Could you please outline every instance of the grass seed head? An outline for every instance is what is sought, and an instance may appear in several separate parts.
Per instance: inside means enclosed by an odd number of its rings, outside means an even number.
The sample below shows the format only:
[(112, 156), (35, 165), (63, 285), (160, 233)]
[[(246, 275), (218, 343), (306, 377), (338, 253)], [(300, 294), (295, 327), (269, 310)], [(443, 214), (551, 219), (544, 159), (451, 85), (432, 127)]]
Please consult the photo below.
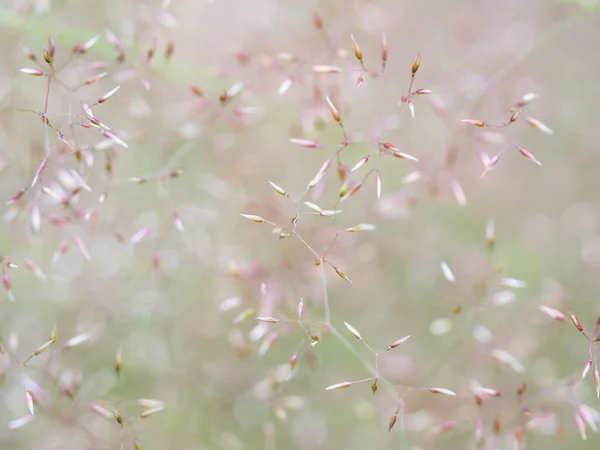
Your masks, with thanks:
[(412, 70), (412, 75), (414, 76), (418, 70), (420, 66), (420, 53), (418, 53), (413, 62), (411, 70)]
[(387, 351), (388, 351), (395, 348), (399, 346), (408, 340), (411, 336), (412, 335), (408, 335), (398, 339), (391, 344), (390, 345), (386, 350)]
[(328, 107), (334, 120), (339, 123), (341, 122), (341, 118), (339, 113), (337, 109), (333, 103), (327, 95), (325, 98)]
[(360, 63), (362, 66), (363, 62), (363, 54), (358, 45), (353, 35), (350, 36), (353, 44), (353, 48), (354, 54), (357, 59)]
[(389, 421), (388, 428), (388, 433), (391, 432), (397, 421), (397, 420), (399, 409), (391, 416), (391, 417)]
[(347, 382), (342, 382), (331, 385), (325, 388), (327, 390), (335, 390), (347, 388), (353, 385), (353, 383), (351, 382), (345, 381)]

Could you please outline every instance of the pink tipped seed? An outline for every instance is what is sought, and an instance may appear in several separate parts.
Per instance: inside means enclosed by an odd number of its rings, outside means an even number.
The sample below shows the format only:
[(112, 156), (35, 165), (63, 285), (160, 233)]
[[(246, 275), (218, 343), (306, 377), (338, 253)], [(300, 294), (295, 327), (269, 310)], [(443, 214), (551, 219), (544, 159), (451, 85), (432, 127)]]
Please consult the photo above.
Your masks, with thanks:
[(578, 410), (575, 414), (575, 419), (576, 425), (581, 437), (584, 441), (587, 439), (585, 422)]
[(294, 138), (290, 138), (288, 142), (299, 145), (303, 147), (310, 148), (316, 148), (320, 146), (319, 142), (311, 140), (306, 139)]
[(384, 72), (387, 64), (388, 55), (388, 51), (386, 35), (382, 34), (381, 54), (382, 68), (382, 73)]
[(411, 336), (412, 335), (407, 335), (393, 342), (386, 350), (387, 351), (388, 351), (395, 348), (399, 346), (408, 340)]
[(105, 102), (115, 94), (120, 88), (120, 86), (117, 86), (105, 94), (100, 97), (97, 101), (98, 104), (101, 104)]
[(278, 89), (278, 95), (284, 95), (289, 89), (292, 85), (293, 81), (291, 78), (288, 78), (284, 80)]
[(365, 156), (360, 160), (351, 168), (350, 172), (353, 172), (357, 170), (367, 163), (369, 159), (369, 156)]
[(141, 241), (149, 235), (150, 231), (148, 228), (143, 228), (134, 234), (134, 236), (133, 234), (129, 240), (130, 244), (134, 245)]
[(35, 53), (32, 50), (27, 47), (23, 47), (23, 52), (27, 58), (33, 62), (35, 62), (37, 61), (37, 57)]
[(597, 398), (600, 398), (600, 374), (597, 367), (595, 367), (594, 372), (594, 381), (597, 394)]
[(34, 415), (33, 397), (30, 391), (25, 391), (25, 396), (27, 405), (30, 412), (31, 416), (35, 416)]
[(364, 82), (364, 80), (362, 76), (359, 76), (357, 79), (357, 88), (361, 88)]
[(456, 284), (456, 280), (454, 275), (453, 273), (446, 262), (442, 262), (441, 265), (441, 269), (445, 278), (451, 284)]
[(267, 316), (262, 316), (260, 317), (256, 317), (255, 321), (256, 320), (263, 323), (275, 324), (280, 322), (279, 320), (273, 317)]
[(412, 75), (414, 76), (418, 70), (420, 66), (420, 53), (418, 53), (413, 62), (411, 70), (412, 70)]
[(459, 182), (455, 179), (453, 179), (451, 183), (451, 187), (456, 200), (459, 205), (459, 206), (464, 207), (467, 205), (467, 202), (465, 194)]
[(582, 326), (577, 316), (573, 313), (569, 311), (568, 313), (571, 320), (573, 324), (579, 332), (584, 333), (583, 327)]
[(440, 426), (439, 431), (439, 432), (443, 432), (450, 431), (456, 428), (456, 427), (458, 423), (457, 421), (447, 421)]
[(382, 185), (381, 176), (379, 171), (377, 171), (376, 176), (376, 191), (377, 199), (380, 199), (382, 191)]
[(309, 190), (316, 186), (323, 177), (328, 168), (330, 167), (331, 163), (331, 159), (327, 159), (323, 164), (318, 172), (312, 180), (308, 183), (307, 188)]
[(157, 408), (152, 408), (145, 411), (140, 414), (140, 418), (145, 418), (149, 417), (149, 416), (161, 411), (165, 408), (163, 407), (155, 407)]
[(475, 429), (475, 441), (480, 444), (483, 440), (483, 424), (481, 420), (482, 419), (477, 419)]
[(32, 182), (31, 187), (34, 187), (40, 179), (47, 165), (48, 160), (46, 157), (40, 164), (37, 169)]
[(539, 166), (542, 166), (542, 163), (538, 160), (535, 157), (532, 153), (525, 149), (521, 147), (518, 147), (520, 153), (525, 157)]
[(376, 229), (376, 226), (371, 224), (364, 223), (360, 223), (356, 225), (345, 230), (346, 231), (355, 233), (356, 232), (368, 231), (372, 231)]
[(592, 359), (588, 360), (584, 366), (581, 377), (581, 379), (584, 379), (586, 377), (590, 370), (593, 363)]
[(362, 340), (362, 336), (361, 335), (356, 329), (346, 322), (344, 322), (344, 324), (351, 334), (359, 340)]
[(331, 65), (314, 65), (312, 68), (314, 72), (324, 74), (332, 74), (341, 72), (342, 69), (340, 67)]
[(87, 333), (83, 333), (73, 337), (63, 344), (63, 349), (67, 350), (84, 343), (90, 339), (90, 335)]
[(100, 36), (98, 35), (90, 39), (83, 44), (78, 44), (75, 46), (73, 50), (74, 52), (82, 55), (88, 52), (96, 43), (99, 40)]
[(499, 161), (502, 154), (502, 152), (490, 159), (487, 163), (483, 173), (482, 172), (481, 178), (483, 178), (492, 168), (496, 166)]
[(553, 135), (554, 134), (553, 130), (544, 124), (540, 121), (532, 117), (527, 117), (526, 119), (528, 124), (534, 128), (535, 128), (549, 135)]
[(119, 348), (116, 354), (114, 367), (115, 373), (119, 376), (121, 372), (122, 364), (123, 360), (122, 355), (122, 350), (123, 349)]
[(289, 194), (282, 188), (274, 183), (269, 181), (269, 183), (271, 186), (275, 191), (277, 193), (285, 197), (289, 197)]
[(48, 40), (48, 50), (50, 57), (54, 58), (56, 49), (55, 42), (54, 38), (51, 35)]
[(102, 135), (106, 138), (125, 148), (129, 148), (129, 145), (116, 135), (113, 133), (109, 131), (105, 130), (106, 131), (102, 131)]
[(100, 405), (94, 403), (90, 405), (90, 409), (97, 414), (102, 416), (108, 419), (113, 419), (114, 417), (113, 413), (112, 413), (108, 410)]
[(339, 276), (346, 281), (352, 283), (352, 282), (348, 276), (342, 271), (339, 269), (335, 267), (333, 267), (338, 276)]
[(340, 383), (334, 384), (329, 386), (324, 389), (329, 390), (335, 390), (347, 388), (351, 386), (352, 386), (353, 383), (351, 382), (342, 382)]
[(354, 54), (357, 59), (360, 63), (362, 66), (363, 62), (363, 56), (362, 52), (359, 47), (353, 35), (350, 35), (353, 45)]
[(539, 305), (539, 310), (545, 313), (552, 318), (558, 321), (563, 322), (565, 319), (565, 315), (561, 312), (553, 308), (542, 305), (540, 307)]
[(397, 420), (399, 409), (391, 416), (388, 426), (388, 433), (391, 432), (391, 431), (395, 425)]
[(314, 211), (320, 214), (323, 213), (323, 209), (319, 206), (311, 202), (306, 201), (302, 203), (306, 204), (305, 205)]
[(413, 100), (408, 99), (407, 102), (409, 109), (411, 113), (412, 118), (414, 119), (415, 117), (415, 107), (413, 102), (411, 101)]
[(165, 50), (165, 60), (170, 60), (174, 53), (175, 49), (175, 43), (172, 41), (170, 41), (167, 45), (166, 49)]
[(393, 151), (392, 154), (395, 157), (401, 159), (407, 159), (413, 161), (418, 162), (418, 159), (415, 157), (406, 153), (405, 153), (398, 151)]
[(297, 360), (297, 353), (294, 353), (290, 359), (289, 363), (290, 367), (290, 370), (294, 370), (295, 366), (296, 368)]
[(21, 68), (20, 71), (22, 73), (34, 76), (41, 76), (45, 75), (45, 72), (39, 69), (31, 68)]
[(448, 389), (437, 387), (428, 388), (428, 390), (432, 393), (437, 394), (441, 394), (451, 396), (456, 396), (456, 393)]
[(325, 99), (328, 107), (334, 120), (339, 123), (341, 122), (341, 118), (339, 113), (337, 109), (330, 99), (326, 95)]
[(479, 120), (473, 119), (463, 119), (462, 122), (465, 123), (473, 125), (477, 127), (487, 127), (488, 125), (484, 122)]

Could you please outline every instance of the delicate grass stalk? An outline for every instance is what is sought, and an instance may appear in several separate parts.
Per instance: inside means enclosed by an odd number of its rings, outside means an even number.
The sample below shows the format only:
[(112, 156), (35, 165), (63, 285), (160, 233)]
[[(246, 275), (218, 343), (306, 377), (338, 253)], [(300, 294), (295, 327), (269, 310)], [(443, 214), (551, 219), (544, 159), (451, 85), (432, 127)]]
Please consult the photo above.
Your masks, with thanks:
[(393, 343), (385, 350), (388, 351), (395, 348), (399, 346), (408, 340), (411, 336), (412, 335), (407, 335), (393, 342)]
[(38, 356), (44, 352), (54, 344), (56, 340), (56, 338), (54, 337), (41, 346), (28, 357), (22, 364), (23, 366), (28, 363), (31, 359), (37, 356)]

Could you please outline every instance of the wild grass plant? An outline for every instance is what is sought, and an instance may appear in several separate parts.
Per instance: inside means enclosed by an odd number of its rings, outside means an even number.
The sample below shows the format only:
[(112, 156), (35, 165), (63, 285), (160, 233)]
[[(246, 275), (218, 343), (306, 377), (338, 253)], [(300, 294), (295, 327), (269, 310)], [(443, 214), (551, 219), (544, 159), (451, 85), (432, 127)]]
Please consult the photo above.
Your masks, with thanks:
[(592, 49), (600, 40), (595, 4), (460, 2), (329, 1), (292, 3), (271, 1), (119, 2), (110, 0), (100, 5), (74, 1), (13, 2), (0, 8), (3, 63), (0, 72), (0, 185), (5, 196), (0, 249), (4, 292), (0, 305), (0, 448), (379, 449), (530, 449), (587, 448), (598, 440), (600, 376), (597, 367), (600, 315), (596, 300), (600, 262), (596, 118), (598, 62)]

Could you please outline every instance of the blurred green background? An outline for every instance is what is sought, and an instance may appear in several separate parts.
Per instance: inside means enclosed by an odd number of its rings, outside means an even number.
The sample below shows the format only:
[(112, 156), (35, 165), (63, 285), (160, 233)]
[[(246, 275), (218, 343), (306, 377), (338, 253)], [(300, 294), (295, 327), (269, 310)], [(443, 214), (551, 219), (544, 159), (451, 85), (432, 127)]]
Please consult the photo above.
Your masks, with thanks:
[[(569, 322), (552, 320), (539, 306), (574, 312), (594, 339), (600, 287), (599, 127), (600, 21), (598, 1), (312, 1), (7, 1), (0, 2), (0, 188), (4, 198), (0, 242), (5, 288), (0, 301), (0, 448), (13, 449), (106, 449), (129, 448), (160, 449), (593, 449), (600, 443), (593, 429), (600, 418), (592, 372), (580, 383), (584, 363), (597, 352)], [(339, 204), (336, 159), (316, 188), (294, 203), (343, 138), (324, 101), (326, 95), (336, 104), (351, 143), (338, 153), (347, 169), (369, 154), (369, 163), (349, 175), (350, 183), (365, 179), (362, 189)], [(51, 35), (56, 44), (53, 81), (19, 72), (34, 67), (23, 46), (36, 53), (40, 70), (50, 71), (42, 56)], [(511, 126), (481, 129), (460, 122), (467, 118), (502, 125), (512, 116), (509, 108), (530, 92), (538, 95)], [(353, 54), (352, 34), (360, 47), (367, 71), (380, 72), (382, 33), (387, 38), (388, 60), (383, 77), (363, 73), (364, 84), (357, 88), (360, 66)], [(433, 95), (414, 95), (415, 118), (400, 100), (406, 94), (415, 55), (421, 58), (413, 89), (434, 89)], [(343, 325), (349, 322), (378, 356), (378, 392), (372, 393), (373, 380), (326, 392), (327, 385), (375, 377), (376, 356)], [(82, 102), (90, 106), (95, 117), (130, 146), (125, 149), (90, 127)], [(288, 231), (298, 210), (297, 235), (278, 239), (279, 229), (239, 217), (241, 213), (258, 215)], [(378, 155), (377, 138), (385, 131), (384, 140), (419, 162)], [(501, 392), (478, 407), (474, 398), (478, 385)], [(313, 266), (316, 257), (300, 239), (353, 280), (346, 282), (329, 265)], [(142, 399), (156, 399), (165, 408), (142, 419)], [(332, 218), (317, 215), (301, 201), (343, 211)], [(587, 419), (587, 440), (583, 441), (574, 416), (581, 406)], [(56, 343), (22, 367), (28, 356), (49, 340), (56, 328)], [(315, 344), (296, 320), (299, 299), (303, 298), (303, 325), (320, 340)], [(100, 37), (86, 55), (73, 55), (73, 46)], [(482, 155), (502, 157), (483, 178)], [(321, 148), (305, 148), (290, 142), (290, 137), (320, 141)], [(552, 136), (526, 124), (531, 116), (553, 129)], [(354, 233), (342, 231), (359, 223), (375, 224), (376, 230)], [(107, 36), (116, 35), (126, 58), (121, 63)], [(486, 245), (486, 225), (495, 223), (495, 249)], [(513, 142), (534, 154), (541, 167), (520, 155)], [(95, 105), (98, 98), (118, 85), (120, 89), (106, 103)], [(339, 66), (340, 73), (317, 73), (315, 65)], [(37, 167), (49, 155), (41, 179), (31, 188)], [(449, 284), (440, 267), (445, 261), (457, 281)], [(430, 386), (453, 390), (457, 396), (433, 395)], [(375, 167), (381, 172), (382, 196), (376, 197)], [(255, 315), (279, 318), (280, 323), (261, 325)], [(32, 421), (24, 391), (32, 392), (35, 415)], [(392, 341), (411, 334), (400, 347), (385, 352)], [(276, 194), (269, 181), (288, 191), (290, 198)], [(106, 76), (87, 87), (83, 82), (105, 71)], [(483, 425), (483, 441), (476, 441), (476, 421)], [(389, 419), (398, 411), (396, 425), (388, 434)], [(119, 375), (114, 368), (118, 352), (123, 356)], [(47, 102), (48, 127), (39, 120)], [(325, 290), (332, 322), (326, 323)], [(525, 282), (525, 287), (514, 287), (508, 277)], [(238, 89), (225, 103), (218, 97)], [(85, 342), (68, 348), (78, 336)], [(24, 187), (23, 197), (10, 201)]]

